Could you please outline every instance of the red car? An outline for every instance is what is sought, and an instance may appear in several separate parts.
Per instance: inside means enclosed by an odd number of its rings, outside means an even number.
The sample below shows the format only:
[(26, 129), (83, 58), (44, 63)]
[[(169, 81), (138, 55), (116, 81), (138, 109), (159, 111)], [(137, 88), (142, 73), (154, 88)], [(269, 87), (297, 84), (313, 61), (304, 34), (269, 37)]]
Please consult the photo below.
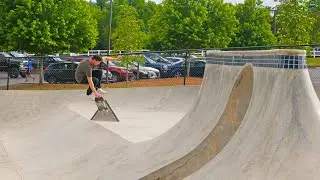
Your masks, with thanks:
[(129, 69), (128, 72), (127, 71), (126, 68), (117, 66), (113, 63), (110, 60), (109, 63), (109, 68), (108, 70), (106, 66), (102, 66), (101, 68), (107, 70), (112, 73), (114, 81), (116, 82), (125, 81), (126, 79), (127, 73), (128, 73), (128, 80), (131, 81), (135, 80), (135, 75), (134, 75), (132, 70)]

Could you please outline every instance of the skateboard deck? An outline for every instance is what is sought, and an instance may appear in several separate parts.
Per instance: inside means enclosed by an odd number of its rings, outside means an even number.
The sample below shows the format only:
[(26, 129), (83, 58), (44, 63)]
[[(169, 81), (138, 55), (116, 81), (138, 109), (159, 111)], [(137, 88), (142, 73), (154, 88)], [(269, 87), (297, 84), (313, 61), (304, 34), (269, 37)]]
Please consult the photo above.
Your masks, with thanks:
[(95, 98), (95, 102), (97, 106), (98, 109), (91, 119), (92, 121), (97, 115), (98, 117), (98, 113), (101, 116), (105, 116), (106, 118), (109, 117), (110, 119), (110, 115), (112, 116), (115, 121), (119, 121), (118, 117), (116, 116), (114, 112), (111, 108), (107, 101), (102, 97), (98, 98)]

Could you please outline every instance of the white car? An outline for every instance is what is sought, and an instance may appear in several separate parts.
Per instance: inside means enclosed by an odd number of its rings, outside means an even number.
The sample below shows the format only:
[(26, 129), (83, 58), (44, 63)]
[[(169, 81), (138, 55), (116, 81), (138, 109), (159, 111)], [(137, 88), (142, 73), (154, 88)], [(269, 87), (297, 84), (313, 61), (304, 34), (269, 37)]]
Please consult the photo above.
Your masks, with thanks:
[[(114, 80), (113, 76), (111, 72), (106, 70), (102, 70), (103, 74), (102, 72), (102, 76), (101, 81), (103, 82), (107, 82), (108, 79), (108, 82), (114, 82)], [(107, 75), (108, 73), (108, 77)]]
[[(140, 64), (139, 69), (139, 77), (140, 79), (145, 78), (149, 79), (160, 78), (160, 72), (159, 70), (155, 68), (142, 66)], [(133, 70), (135, 75), (137, 74), (138, 68), (138, 63), (135, 62), (134, 65)]]

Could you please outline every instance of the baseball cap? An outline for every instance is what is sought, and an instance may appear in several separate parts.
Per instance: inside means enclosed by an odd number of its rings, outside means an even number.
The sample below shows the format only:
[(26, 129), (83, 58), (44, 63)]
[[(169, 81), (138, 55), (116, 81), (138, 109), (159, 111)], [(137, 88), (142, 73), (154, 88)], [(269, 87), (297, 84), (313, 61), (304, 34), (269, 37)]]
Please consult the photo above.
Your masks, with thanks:
[(94, 55), (93, 54), (92, 59), (95, 59), (97, 61), (102, 61), (102, 56), (98, 55)]

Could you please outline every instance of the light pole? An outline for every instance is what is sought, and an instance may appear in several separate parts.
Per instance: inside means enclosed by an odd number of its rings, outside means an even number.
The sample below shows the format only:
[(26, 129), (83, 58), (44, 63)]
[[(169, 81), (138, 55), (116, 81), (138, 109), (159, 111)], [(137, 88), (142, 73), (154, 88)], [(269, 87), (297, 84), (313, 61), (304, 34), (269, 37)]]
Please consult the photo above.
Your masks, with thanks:
[(112, 0), (110, 0), (110, 5), (109, 20), (109, 30), (108, 45), (108, 53), (110, 56), (111, 46), (111, 35), (112, 21), (112, 10), (113, 12), (112, 7)]
[[(109, 30), (108, 45), (108, 55), (112, 54), (111, 53), (111, 36), (112, 20), (112, 0), (108, 1), (110, 2), (109, 19)], [(109, 66), (109, 62), (108, 60), (106, 65), (107, 69), (107, 74), (106, 83), (108, 83)]]

